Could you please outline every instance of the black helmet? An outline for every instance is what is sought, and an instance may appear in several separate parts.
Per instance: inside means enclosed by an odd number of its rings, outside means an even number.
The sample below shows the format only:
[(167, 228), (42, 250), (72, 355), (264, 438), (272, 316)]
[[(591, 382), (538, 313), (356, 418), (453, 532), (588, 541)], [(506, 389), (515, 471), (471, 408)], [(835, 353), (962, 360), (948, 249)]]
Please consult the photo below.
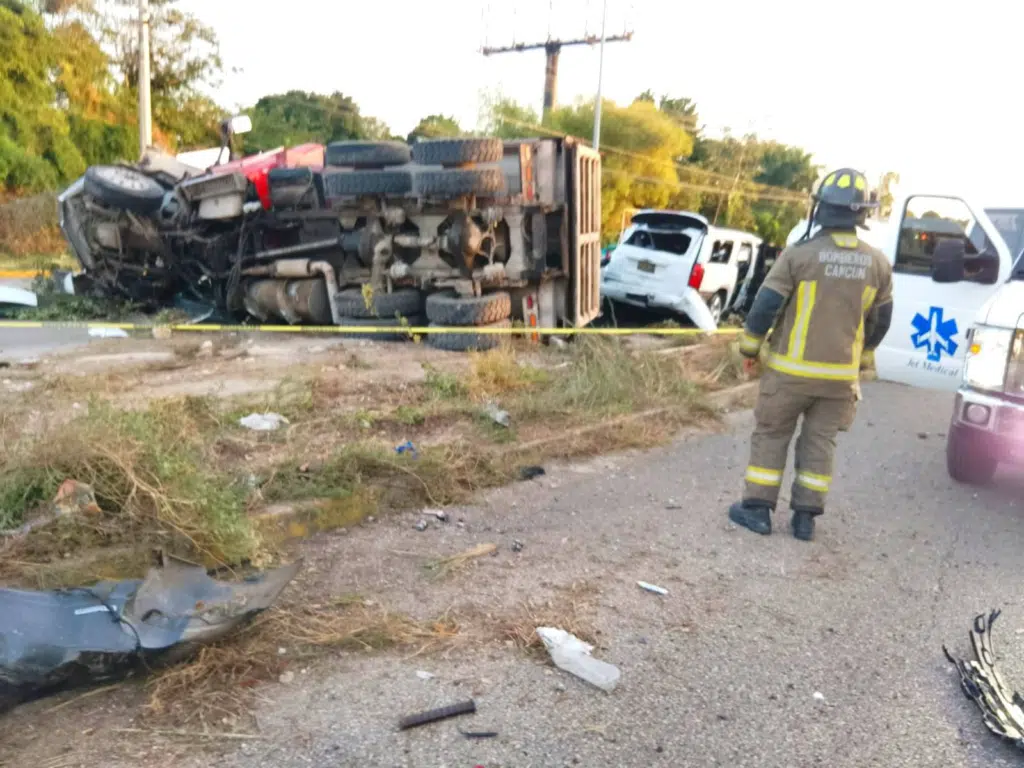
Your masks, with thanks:
[(869, 195), (867, 179), (861, 172), (849, 168), (843, 168), (828, 174), (813, 196), (816, 204), (813, 221), (823, 227), (850, 229), (864, 226), (868, 212), (879, 205), (874, 195)]

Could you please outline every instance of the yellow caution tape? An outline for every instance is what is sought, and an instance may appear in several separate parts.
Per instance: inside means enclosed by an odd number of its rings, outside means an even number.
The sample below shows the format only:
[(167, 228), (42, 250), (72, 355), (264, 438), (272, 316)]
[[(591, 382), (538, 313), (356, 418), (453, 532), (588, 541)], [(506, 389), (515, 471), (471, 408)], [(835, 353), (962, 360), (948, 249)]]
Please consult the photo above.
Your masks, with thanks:
[(519, 335), (567, 336), (578, 335), (613, 336), (643, 335), (662, 336), (710, 335), (728, 335), (741, 333), (743, 328), (727, 328), (711, 331), (683, 328), (612, 328), (594, 327), (572, 328), (493, 327), (473, 326), (432, 326), (428, 327), (408, 326), (343, 326), (241, 325), (207, 324), (149, 324), (106, 322), (53, 321), (24, 321), (0, 320), (0, 329), (41, 329), (50, 328), (73, 329), (118, 329), (128, 331), (151, 331), (158, 328), (176, 332), (220, 333), (224, 332), (263, 333), (363, 334), (388, 334), (405, 333), (417, 335), (444, 334)]
[(38, 276), (51, 277), (51, 272), (47, 270), (0, 270), (0, 279), (32, 279)]

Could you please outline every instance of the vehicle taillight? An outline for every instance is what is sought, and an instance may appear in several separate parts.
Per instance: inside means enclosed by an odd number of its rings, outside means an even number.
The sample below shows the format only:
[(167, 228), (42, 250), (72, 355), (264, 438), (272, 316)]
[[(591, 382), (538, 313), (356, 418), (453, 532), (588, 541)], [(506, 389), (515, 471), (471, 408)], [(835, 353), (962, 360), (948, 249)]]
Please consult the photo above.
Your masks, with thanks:
[(688, 286), (695, 290), (699, 290), (701, 286), (705, 271), (703, 264), (695, 264), (692, 268), (688, 283)]

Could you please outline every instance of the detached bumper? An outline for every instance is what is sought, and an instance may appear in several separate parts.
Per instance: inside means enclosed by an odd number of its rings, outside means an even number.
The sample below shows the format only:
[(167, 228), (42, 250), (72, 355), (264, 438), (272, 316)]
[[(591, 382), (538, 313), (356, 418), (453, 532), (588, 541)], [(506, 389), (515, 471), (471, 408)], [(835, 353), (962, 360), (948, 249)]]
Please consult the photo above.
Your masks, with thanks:
[(607, 280), (602, 275), (601, 288), (601, 295), (617, 302), (643, 308), (665, 310), (685, 315), (700, 329), (706, 331), (716, 331), (717, 326), (705, 302), (697, 291), (689, 287), (685, 288), (681, 294), (675, 294), (663, 291), (651, 291), (642, 287), (615, 280)]
[(1020, 403), (971, 389), (961, 388), (956, 395), (948, 440), (954, 440), (969, 446), (971, 451), (995, 461), (1024, 467), (1024, 403)]

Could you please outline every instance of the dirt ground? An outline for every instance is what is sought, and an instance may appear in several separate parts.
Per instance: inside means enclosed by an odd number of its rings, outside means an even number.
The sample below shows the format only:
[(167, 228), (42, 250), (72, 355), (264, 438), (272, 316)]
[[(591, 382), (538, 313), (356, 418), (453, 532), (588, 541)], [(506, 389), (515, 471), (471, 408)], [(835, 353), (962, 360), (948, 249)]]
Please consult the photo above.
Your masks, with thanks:
[[(589, 546), (573, 569), (580, 577), (567, 580), (542, 569), (537, 578), (508, 580), (529, 561), (538, 533), (508, 523), (517, 503), (558, 503), (566, 480), (597, 479), (623, 470), (627, 459), (621, 455), (580, 462), (551, 461), (547, 475), (522, 484), (529, 501), (514, 502), (492, 521), (489, 507), (502, 495), (483, 494), (478, 504), (448, 509), (443, 521), (427, 508), (391, 514), (383, 521), (377, 515), (341, 530), (321, 534), (290, 544), (289, 558), (302, 558), (305, 566), (291, 594), (316, 597), (319, 602), (358, 596), (359, 613), (352, 620), (377, 621), (377, 615), (400, 617), (427, 629), (421, 646), (402, 645), (396, 649), (403, 657), (448, 658), (469, 649), (539, 658), (534, 628), (540, 621), (576, 630), (581, 636), (599, 639), (595, 618), (608, 562), (600, 547)], [(256, 405), (263, 399), (269, 409), (294, 384), (314, 381), (318, 391), (328, 391), (332, 409), (354, 414), (379, 406), (382, 400), (401, 404), (404, 395), (422, 385), (429, 374), (464, 374), (469, 364), (467, 356), (436, 351), (425, 345), (301, 337), (177, 336), (161, 340), (149, 338), (96, 340), (87, 347), (60, 351), (40, 359), (16, 360), (0, 372), (0, 387), (6, 389), (5, 427), (23, 434), (53, 429), (55, 425), (73, 419), (92, 398), (101, 397), (124, 409), (142, 408), (158, 398), (201, 396)], [(74, 692), (21, 707), (0, 720), (0, 766), (32, 765), (41, 768), (94, 765), (97, 755), (106, 751), (105, 765), (163, 766), (173, 759), (195, 758), (191, 764), (204, 765), (213, 755), (232, 750), (259, 726), (263, 684), (250, 691), (244, 708), (228, 703), (190, 709), (188, 695), (171, 703), (171, 711), (153, 712), (153, 688), (145, 682), (129, 682), (113, 690)], [(298, 687), (345, 660), (380, 650), (372, 641), (364, 649), (348, 644), (335, 653), (307, 659), (291, 659), (288, 638), (280, 639), (280, 679)], [(641, 342), (646, 352), (661, 351), (691, 359), (695, 370), (705, 369), (720, 356), (714, 348), (671, 349), (671, 342)], [(558, 370), (569, 363), (559, 348), (520, 348), (518, 357), (540, 370)], [(417, 440), (422, 445), (453, 440), (459, 428), (445, 423), (421, 425)], [(445, 564), (442, 559), (492, 544), (494, 553)], [(719, 401), (723, 407), (740, 407), (749, 402), (750, 388)], [(601, 544), (617, 551), (616, 540), (602, 533)], [(380, 430), (382, 439), (397, 440), (400, 432)], [(686, 632), (690, 618), (679, 618), (679, 631)], [(652, 502), (675, 507), (676, 501), (663, 498)]]

